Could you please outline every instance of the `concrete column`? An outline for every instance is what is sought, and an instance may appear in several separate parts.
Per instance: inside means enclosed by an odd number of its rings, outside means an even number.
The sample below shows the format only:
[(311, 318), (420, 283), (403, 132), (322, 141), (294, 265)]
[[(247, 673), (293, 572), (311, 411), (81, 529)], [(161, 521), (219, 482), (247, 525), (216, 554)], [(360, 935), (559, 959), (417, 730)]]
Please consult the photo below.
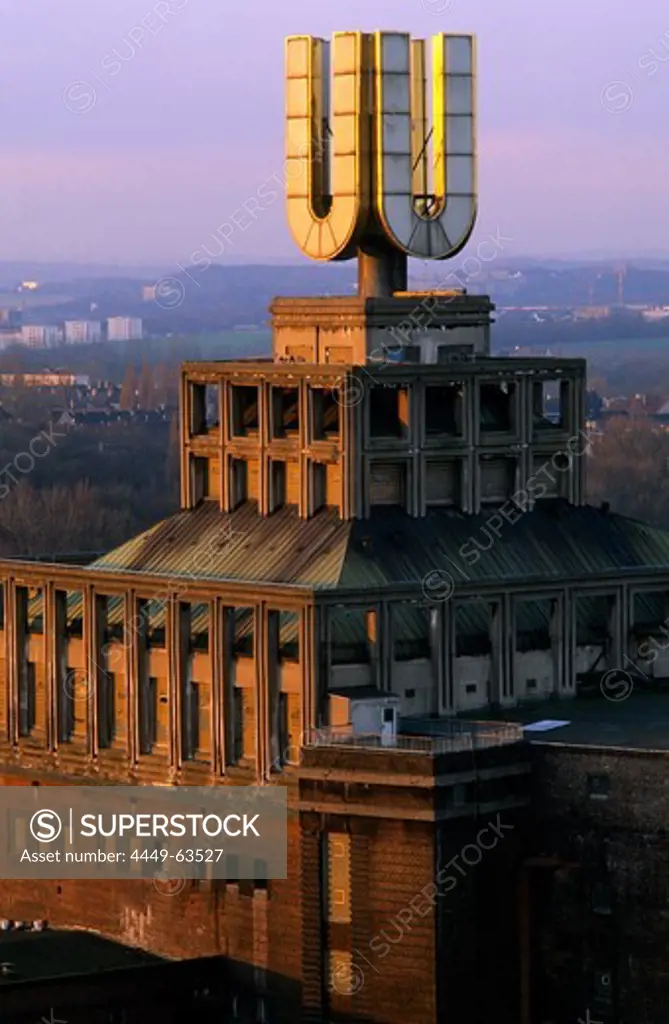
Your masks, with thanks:
[(7, 712), (7, 741), (15, 745), (18, 741), (18, 681), (16, 635), (16, 585), (14, 579), (6, 579), (4, 593), (5, 607), (5, 653), (6, 675), (6, 690), (5, 701)]
[(505, 632), (506, 624), (504, 610), (504, 598), (491, 602), (491, 617), (490, 638), (492, 647), (491, 656), (491, 673), (489, 699), (492, 706), (499, 706), (503, 703), (504, 694), (505, 658), (507, 646)]
[(316, 630), (320, 628), (320, 615), (313, 606), (305, 606), (299, 614), (299, 652), (302, 680), (302, 686), (300, 703), (301, 709), (301, 740), (302, 742), (309, 729), (316, 726), (314, 693), (318, 684), (319, 674), (324, 671), (326, 679), (329, 673), (329, 655), (327, 635), (319, 646), (316, 642)]
[(268, 680), (267, 676), (268, 662), (268, 620), (267, 609), (263, 602), (254, 607), (253, 632), (253, 648), (255, 683), (256, 735), (256, 778), (259, 783), (265, 780), (270, 762), (269, 753), (269, 723)]
[(258, 460), (259, 486), (259, 494), (258, 507), (260, 515), (267, 516), (271, 513), (270, 500), (270, 462), (267, 449), (271, 427), (271, 420), (269, 407), (271, 396), (271, 388), (260, 382), (257, 389), (258, 399), (258, 446), (255, 454)]
[(186, 375), (183, 371), (180, 376), (180, 482), (181, 504), (182, 509), (191, 508), (190, 477), (187, 448), (190, 438), (190, 429), (191, 413), (189, 387)]
[(53, 700), (52, 709), (54, 734), (54, 747), (71, 739), (68, 731), (66, 735), (67, 720), (67, 710), (69, 698), (66, 688), (69, 684), (67, 677), (67, 654), (68, 648), (67, 625), (67, 591), (56, 590), (52, 593), (54, 606), (53, 613), (54, 631), (52, 651), (53, 661)]
[(441, 714), (445, 712), (443, 695), (444, 691), (444, 609), (445, 605), (442, 601), (428, 606), (427, 611), (429, 622), (429, 636), (432, 672), (431, 713)]
[(456, 621), (456, 608), (455, 603), (451, 600), (442, 605), (442, 632), (443, 654), (443, 682), (441, 694), (441, 707), (442, 713), (449, 715), (457, 712), (457, 695), (455, 691), (455, 667), (456, 635), (455, 631)]
[(135, 592), (131, 590), (124, 595), (124, 631), (123, 640), (125, 657), (128, 730), (127, 749), (130, 764), (137, 765), (140, 748), (139, 727), (139, 677), (140, 647), (139, 640), (135, 626), (135, 621), (138, 604)]
[(280, 611), (265, 608), (266, 626), (266, 642), (264, 652), (264, 668), (263, 672), (266, 695), (266, 708), (267, 766), (265, 777), (269, 778), (271, 774), (271, 766), (279, 762), (282, 753), (279, 740), (279, 700), (280, 682), (279, 667), (280, 645)]
[(371, 684), (379, 689), (383, 689), (383, 667), (382, 660), (383, 638), (382, 605), (379, 604), (366, 612), (366, 631), (369, 652)]
[[(23, 586), (14, 586), (12, 596), (14, 605), (13, 624), (13, 654), (15, 662), (15, 675), (16, 725), (16, 740), (21, 736), (21, 707), (27, 707), (29, 694), (28, 693), (29, 682), (28, 673), (28, 589)], [(25, 733), (22, 738), (28, 738)]]
[(511, 703), (516, 696), (514, 683), (515, 675), (516, 629), (515, 601), (512, 594), (504, 594), (503, 599), (503, 631), (502, 662), (503, 666), (502, 677), (502, 695), (505, 703)]
[(98, 703), (99, 693), (99, 672), (100, 644), (98, 640), (99, 623), (97, 621), (96, 608), (97, 604), (95, 590), (91, 584), (82, 588), (82, 630), (84, 653), (84, 670), (85, 674), (83, 692), (85, 700), (85, 709), (86, 747), (89, 757), (97, 756), (99, 745), (98, 729), (99, 715)]
[(612, 669), (625, 667), (624, 657), (627, 653), (629, 630), (626, 589), (621, 586), (615, 592), (610, 599), (609, 630), (609, 641), (607, 645), (607, 668)]
[(562, 607), (562, 618), (563, 636), (561, 644), (559, 634), (555, 637), (554, 643), (562, 648), (563, 670), (562, 683), (564, 694), (575, 694), (576, 686), (577, 609), (575, 592), (567, 587), (560, 596)]

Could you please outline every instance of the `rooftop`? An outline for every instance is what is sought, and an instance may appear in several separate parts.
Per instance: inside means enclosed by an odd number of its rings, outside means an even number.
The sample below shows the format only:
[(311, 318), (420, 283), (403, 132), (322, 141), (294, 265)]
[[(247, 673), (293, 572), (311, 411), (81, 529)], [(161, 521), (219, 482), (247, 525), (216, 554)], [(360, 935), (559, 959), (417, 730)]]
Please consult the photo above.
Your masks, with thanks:
[[(346, 749), (387, 751), (391, 750), (425, 754), (429, 756), (498, 747), (520, 742), (524, 739), (522, 726), (505, 722), (461, 721), (450, 719), (432, 721), (429, 736), (406, 732), (392, 736), (383, 736), (377, 733), (355, 733), (348, 727), (331, 727), (314, 730), (305, 746), (312, 747), (335, 747), (339, 749)], [(414, 722), (412, 728), (419, 729), (422, 722)]]
[[(259, 517), (255, 503), (246, 503), (230, 514), (223, 513), (214, 501), (205, 501), (193, 510), (182, 511), (147, 530), (88, 566), (91, 572), (117, 571), (204, 580), (289, 584), (327, 590), (414, 586), (436, 572), (452, 578), (455, 586), (522, 583), (597, 579), (626, 572), (669, 570), (669, 532), (592, 506), (573, 507), (562, 501), (539, 502), (533, 511), (521, 515), (515, 522), (503, 522), (496, 537), (488, 525), (494, 509), (473, 517), (451, 509), (433, 510), (418, 523), (398, 508), (377, 509), (369, 521), (341, 521), (335, 509), (324, 509), (308, 520), (300, 519), (294, 507), (284, 507), (269, 517)], [(461, 553), (464, 548), (480, 557), (466, 559)]]
[(0, 987), (10, 984), (58, 977), (94, 974), (104, 971), (164, 962), (161, 958), (135, 948), (131, 948), (86, 931), (21, 931), (13, 929), (5, 932), (0, 932), (0, 963), (12, 966), (11, 973), (0, 974)]
[[(525, 726), (538, 723), (561, 722), (565, 724), (539, 731), (525, 731), (525, 738), (537, 745), (568, 745), (654, 751), (669, 751), (669, 693), (655, 692), (642, 692), (633, 674), (629, 677), (635, 685), (627, 699), (607, 699), (600, 691), (596, 696), (576, 698), (568, 701), (550, 701), (529, 705), (516, 709), (504, 709), (498, 716), (506, 723), (515, 722)], [(616, 685), (609, 688), (612, 698), (623, 697), (630, 682), (622, 675)]]

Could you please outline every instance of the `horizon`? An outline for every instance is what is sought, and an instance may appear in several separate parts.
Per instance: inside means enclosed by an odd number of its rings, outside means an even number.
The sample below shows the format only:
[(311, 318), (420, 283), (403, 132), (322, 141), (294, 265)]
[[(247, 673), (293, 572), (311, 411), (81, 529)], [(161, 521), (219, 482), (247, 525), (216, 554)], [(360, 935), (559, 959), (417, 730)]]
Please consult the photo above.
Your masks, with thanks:
[[(496, 231), (511, 239), (508, 256), (577, 259), (579, 252), (603, 254), (592, 258), (619, 259), (621, 252), (665, 252), (669, 213), (663, 200), (663, 165), (669, 155), (669, 142), (655, 129), (662, 122), (669, 58), (669, 25), (658, 0), (637, 10), (630, 25), (627, 5), (596, 0), (585, 11), (572, 0), (552, 11), (529, 9), (516, 0), (502, 11), (486, 0), (417, 0), (409, 11), (397, 0), (368, 0), (365, 17), (347, 0), (334, 13), (300, 5), (262, 12), (244, 8), (223, 16), (215, 0), (119, 0), (113, 8), (93, 9), (81, 0), (68, 0), (54, 13), (44, 10), (36, 21), (28, 5), (14, 5), (5, 20), (3, 120), (5, 147), (0, 163), (3, 224), (0, 260), (97, 264), (174, 266), (202, 247), (261, 185), (277, 176), (283, 164), (283, 47), (285, 35), (302, 31), (329, 37), (333, 29), (385, 27), (424, 37), (440, 32), (474, 31), (478, 43), (480, 208), (478, 225), (462, 259)], [(252, 224), (238, 231), (222, 257), (228, 264), (300, 260), (287, 228), (282, 194)], [(650, 159), (640, 153), (650, 138), (654, 142)], [(607, 26), (606, 48), (601, 45), (602, 26)]]

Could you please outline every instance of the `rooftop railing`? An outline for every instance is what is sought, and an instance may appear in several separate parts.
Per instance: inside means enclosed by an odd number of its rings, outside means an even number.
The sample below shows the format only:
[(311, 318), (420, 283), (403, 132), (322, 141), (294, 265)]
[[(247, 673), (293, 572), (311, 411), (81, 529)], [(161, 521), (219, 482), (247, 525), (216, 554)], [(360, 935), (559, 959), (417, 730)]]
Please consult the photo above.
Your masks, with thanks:
[(442, 754), (499, 747), (521, 742), (524, 737), (523, 726), (515, 723), (468, 722), (446, 722), (438, 733), (428, 736), (415, 735), (403, 733), (390, 734), (354, 732), (352, 727), (325, 727), (313, 730), (306, 739), (305, 746), (356, 749), (375, 751), (400, 750), (432, 756)]

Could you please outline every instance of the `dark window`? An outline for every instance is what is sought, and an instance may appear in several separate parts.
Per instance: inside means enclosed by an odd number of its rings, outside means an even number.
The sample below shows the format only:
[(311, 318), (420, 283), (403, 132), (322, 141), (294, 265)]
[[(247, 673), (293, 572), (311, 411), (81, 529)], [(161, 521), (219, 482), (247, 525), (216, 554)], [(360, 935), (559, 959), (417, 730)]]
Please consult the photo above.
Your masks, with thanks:
[(339, 434), (339, 406), (334, 391), (329, 389), (315, 389), (311, 392), (313, 405), (313, 422), (314, 440), (326, 440), (336, 438)]
[(375, 386), (370, 389), (370, 414), (371, 436), (379, 438), (404, 438), (408, 436), (409, 428), (409, 408), (408, 389), (399, 387), (391, 387)]
[(425, 387), (425, 427), (427, 437), (462, 434), (463, 393), (461, 384), (458, 383), (440, 386), (432, 385)]
[(480, 424), (482, 432), (511, 432), (514, 428), (514, 412), (515, 384), (503, 382), (499, 384), (493, 383), (482, 384), (480, 390)]
[(533, 392), (533, 421), (535, 430), (562, 428), (566, 426), (569, 397), (569, 381), (547, 380), (534, 383)]
[(69, 667), (65, 667), (61, 675), (59, 691), (59, 742), (70, 742), (75, 728), (75, 704), (76, 682), (76, 671)]
[(184, 711), (186, 720), (184, 724), (185, 758), (190, 759), (194, 758), (200, 746), (200, 690), (198, 684), (191, 681), (187, 683), (184, 705)]
[(214, 430), (220, 426), (220, 385), (212, 384), (205, 385), (205, 418), (207, 431)]
[(233, 436), (245, 436), (257, 434), (259, 425), (258, 387), (253, 386), (244, 386), (236, 385), (231, 387), (232, 413), (232, 421), (231, 428)]
[(115, 675), (107, 671), (101, 671), (98, 680), (98, 742), (101, 749), (107, 748), (112, 746), (115, 733)]
[(298, 435), (300, 422), (299, 413), (299, 390), (295, 388), (287, 388), (273, 387), (272, 392), (272, 433), (275, 438), (284, 438)]
[(594, 994), (597, 1002), (606, 1005), (610, 1004), (612, 1001), (613, 988), (612, 973), (610, 969), (606, 968), (595, 972), (594, 983)]
[(526, 684), (527, 690), (535, 690), (537, 687), (537, 680), (534, 678), (530, 678), (526, 680)]
[(21, 736), (29, 736), (36, 724), (36, 667), (34, 663), (26, 661), (21, 666), (19, 705), (19, 731)]
[(239, 687), (235, 687), (233, 692), (234, 712), (234, 761), (237, 762), (243, 757), (244, 749), (244, 712), (243, 689)]
[(608, 775), (594, 774), (588, 775), (587, 784), (589, 797), (593, 799), (607, 799), (611, 790), (611, 780)]
[(465, 685), (465, 690), (467, 694), (472, 694), (477, 692), (477, 683), (470, 683)]
[(234, 509), (247, 500), (248, 496), (248, 463), (244, 460), (232, 459), (230, 463), (230, 500), (231, 508)]
[(612, 891), (610, 885), (599, 882), (593, 886), (592, 897), (592, 906), (595, 913), (602, 915), (609, 915), (612, 911)]
[(408, 699), (413, 699), (415, 696), (415, 689), (406, 689), (405, 692), (405, 698)]
[(140, 734), (140, 745), (142, 754), (151, 754), (158, 737), (158, 679), (153, 677), (144, 680), (140, 696), (141, 703)]
[(271, 512), (283, 507), (286, 503), (286, 463), (272, 460), (271, 465), (271, 483), (270, 494)]
[(209, 496), (211, 491), (209, 477), (209, 460), (205, 458), (199, 457), (191, 456), (191, 476), (192, 498), (193, 504), (196, 504)]

